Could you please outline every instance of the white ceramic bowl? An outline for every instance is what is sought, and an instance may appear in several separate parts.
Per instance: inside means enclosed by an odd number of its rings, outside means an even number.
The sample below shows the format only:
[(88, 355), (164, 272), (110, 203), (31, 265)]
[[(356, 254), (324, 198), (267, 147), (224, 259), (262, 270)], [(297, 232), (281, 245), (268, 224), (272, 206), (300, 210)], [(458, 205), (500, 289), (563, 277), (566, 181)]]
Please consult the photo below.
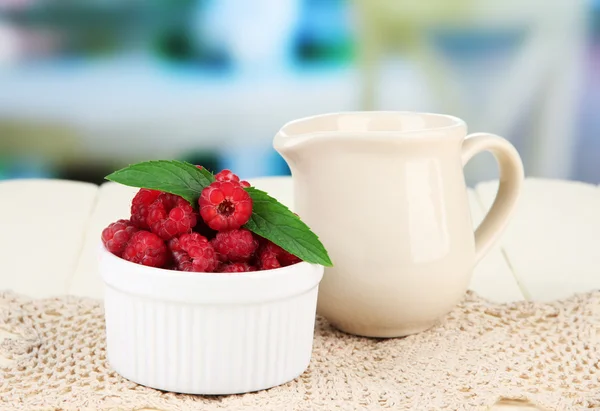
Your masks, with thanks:
[(323, 274), (323, 267), (303, 262), (287, 267), (273, 270), (232, 274), (180, 272), (153, 268), (135, 264), (114, 256), (101, 245), (99, 253), (100, 272), (105, 283), (105, 311), (108, 360), (113, 369), (127, 379), (146, 386), (173, 392), (209, 395), (243, 393), (269, 388), (293, 380), (305, 371), (310, 361), (313, 341), (318, 286)]

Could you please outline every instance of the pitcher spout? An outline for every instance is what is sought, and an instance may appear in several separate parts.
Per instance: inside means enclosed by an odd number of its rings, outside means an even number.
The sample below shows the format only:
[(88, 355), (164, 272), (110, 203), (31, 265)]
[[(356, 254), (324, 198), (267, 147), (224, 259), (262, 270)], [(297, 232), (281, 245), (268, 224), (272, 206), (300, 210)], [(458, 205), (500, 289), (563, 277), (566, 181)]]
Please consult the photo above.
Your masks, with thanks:
[(292, 157), (304, 148), (313, 144), (322, 137), (318, 129), (311, 128), (302, 123), (294, 122), (290, 122), (283, 126), (274, 138), (273, 143), (274, 149), (282, 155), (286, 160)]
[(314, 139), (309, 135), (294, 135), (292, 136), (285, 133), (283, 128), (275, 137), (273, 141), (273, 146), (275, 150), (283, 156), (286, 160), (291, 157), (296, 153), (311, 140)]
[(274, 139), (273, 144), (274, 148), (287, 160), (297, 156), (302, 152), (315, 148), (321, 151), (323, 143), (334, 138), (339, 142), (343, 137), (346, 131), (365, 130), (364, 126), (354, 124), (357, 117), (352, 113), (333, 113), (312, 116), (303, 118), (286, 123), (280, 130)]
[(302, 158), (311, 156), (310, 152), (316, 148), (318, 150), (322, 140), (326, 139), (326, 135), (318, 128), (303, 122), (294, 121), (283, 126), (273, 139), (273, 147), (284, 159), (287, 163), (290, 169), (294, 170)]

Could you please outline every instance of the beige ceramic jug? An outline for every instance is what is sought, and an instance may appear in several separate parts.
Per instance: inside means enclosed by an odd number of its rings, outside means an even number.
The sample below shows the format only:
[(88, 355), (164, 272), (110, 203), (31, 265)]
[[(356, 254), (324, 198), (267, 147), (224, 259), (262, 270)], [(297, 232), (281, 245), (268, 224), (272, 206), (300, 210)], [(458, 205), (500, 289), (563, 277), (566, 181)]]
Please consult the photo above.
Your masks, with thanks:
[[(523, 178), (523, 167), (516, 149), (503, 138), (486, 134), (466, 136), (467, 125), (460, 119), (445, 115), (404, 112), (349, 112), (323, 115), (296, 120), (285, 125), (274, 139), (274, 147), (287, 161), (293, 176), (296, 212), (320, 237), (330, 254), (335, 267), (326, 269), (319, 291), (318, 313), (326, 317), (335, 327), (352, 334), (374, 337), (399, 337), (426, 330), (447, 313), (460, 301), (468, 287), (473, 268), (492, 246), (505, 227), (515, 206)], [(486, 150), (492, 152), (499, 163), (500, 183), (497, 197), (488, 215), (473, 234), (463, 167), (475, 154)]]

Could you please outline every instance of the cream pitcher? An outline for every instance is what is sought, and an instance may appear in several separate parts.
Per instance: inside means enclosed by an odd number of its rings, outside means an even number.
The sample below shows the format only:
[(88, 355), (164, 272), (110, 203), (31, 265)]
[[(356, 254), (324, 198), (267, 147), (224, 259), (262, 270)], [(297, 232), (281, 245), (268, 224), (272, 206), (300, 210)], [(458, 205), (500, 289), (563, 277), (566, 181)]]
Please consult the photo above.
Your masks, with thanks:
[[(345, 112), (314, 116), (293, 121), (284, 125), (274, 139), (274, 146), (290, 166), (294, 184), (295, 210), (320, 238), (330, 254), (335, 267), (326, 269), (319, 291), (317, 311), (335, 327), (348, 333), (371, 337), (400, 337), (423, 331), (431, 327), (460, 301), (468, 287), (473, 269), (502, 233), (515, 207), (523, 178), (523, 166), (517, 151), (507, 140), (490, 134), (475, 134), (468, 136), (465, 121), (448, 115), (407, 112)], [(493, 206), (478, 228), (473, 233), (463, 167), (473, 156), (482, 151), (490, 151), (498, 161), (500, 173), (499, 189)]]

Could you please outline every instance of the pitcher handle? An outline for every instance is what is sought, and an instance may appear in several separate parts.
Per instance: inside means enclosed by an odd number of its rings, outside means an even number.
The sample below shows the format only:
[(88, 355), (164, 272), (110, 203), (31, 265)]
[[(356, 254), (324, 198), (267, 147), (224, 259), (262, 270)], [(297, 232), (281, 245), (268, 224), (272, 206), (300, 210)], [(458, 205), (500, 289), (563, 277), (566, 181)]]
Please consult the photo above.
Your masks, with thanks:
[(496, 242), (506, 227), (508, 222), (514, 211), (520, 192), (524, 175), (523, 165), (520, 157), (514, 146), (505, 139), (495, 135), (486, 133), (476, 133), (467, 136), (462, 145), (462, 159), (463, 167), (475, 155), (483, 151), (488, 151), (493, 154), (499, 166), (499, 188), (495, 199), (488, 213), (475, 231), (475, 238), (476, 256), (475, 263), (476, 265)]

